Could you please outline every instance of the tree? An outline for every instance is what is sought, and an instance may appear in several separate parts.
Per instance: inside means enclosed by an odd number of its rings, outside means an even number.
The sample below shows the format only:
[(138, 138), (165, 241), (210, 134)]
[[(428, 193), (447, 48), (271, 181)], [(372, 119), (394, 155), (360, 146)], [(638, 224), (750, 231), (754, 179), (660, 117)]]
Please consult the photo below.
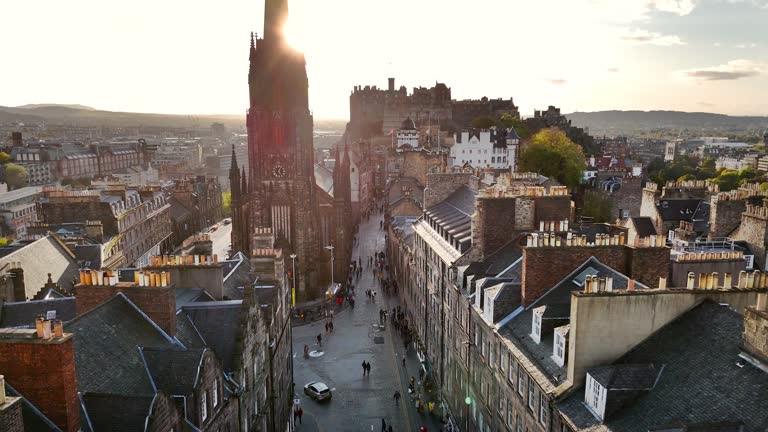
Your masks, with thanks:
[(488, 117), (478, 117), (472, 120), (471, 124), (473, 128), (482, 129), (488, 129), (496, 125), (495, 119)]
[(554, 178), (562, 184), (573, 188), (578, 186), (582, 178), (582, 173), (585, 167), (585, 157), (581, 147), (573, 143), (561, 130), (554, 128), (541, 130), (532, 137), (531, 141), (523, 150), (520, 155), (519, 162), (522, 171), (536, 172), (545, 176)]
[(592, 218), (592, 221), (597, 223), (612, 222), (611, 218), (612, 214), (613, 202), (611, 198), (596, 191), (589, 191), (585, 191), (583, 205), (582, 216)]
[(510, 128), (514, 128), (517, 134), (521, 140), (530, 138), (531, 134), (528, 128), (523, 121), (509, 114), (505, 113), (499, 119), (497, 123), (499, 127)]
[(5, 175), (6, 181), (10, 189), (17, 189), (21, 187), (26, 186), (28, 181), (29, 175), (27, 170), (23, 167), (19, 165), (13, 163), (9, 163), (4, 166), (5, 168)]
[(10, 155), (9, 155), (5, 152), (0, 152), (0, 165), (4, 165), (10, 162), (11, 160)]
[(223, 211), (226, 216), (230, 215), (231, 209), (231, 192), (227, 191), (222, 193), (222, 203)]
[(11, 239), (4, 237), (0, 237), (0, 247), (3, 247), (11, 243)]

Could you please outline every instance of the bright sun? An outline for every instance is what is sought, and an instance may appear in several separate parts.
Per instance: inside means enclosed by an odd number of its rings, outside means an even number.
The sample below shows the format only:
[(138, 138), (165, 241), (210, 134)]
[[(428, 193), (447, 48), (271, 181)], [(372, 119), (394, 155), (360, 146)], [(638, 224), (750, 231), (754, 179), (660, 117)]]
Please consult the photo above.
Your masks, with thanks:
[(298, 25), (296, 20), (289, 17), (286, 22), (283, 31), (286, 41), (295, 49), (301, 52), (305, 52), (307, 45), (306, 32), (302, 31), (302, 27)]

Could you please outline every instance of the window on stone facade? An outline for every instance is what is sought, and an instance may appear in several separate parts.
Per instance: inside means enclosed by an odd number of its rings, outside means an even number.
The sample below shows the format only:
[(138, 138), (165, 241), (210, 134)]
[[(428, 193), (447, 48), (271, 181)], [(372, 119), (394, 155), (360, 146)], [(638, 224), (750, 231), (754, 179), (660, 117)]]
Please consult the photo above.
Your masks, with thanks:
[(546, 396), (543, 392), (540, 392), (540, 400), (539, 419), (540, 423), (546, 427), (548, 420), (548, 409), (547, 404), (548, 402)]
[(506, 399), (500, 394), (499, 393), (498, 402), (499, 402), (498, 407), (498, 411), (501, 419), (505, 418), (504, 417), (504, 411), (506, 407)]
[(528, 379), (528, 407), (531, 412), (535, 412), (535, 408), (536, 388), (532, 379), (530, 376)]
[(520, 396), (524, 396), (525, 382), (525, 373), (523, 369), (522, 365), (518, 365), (518, 393)]
[(514, 416), (513, 401), (514, 400), (510, 399), (507, 400), (507, 404), (506, 423), (511, 427), (513, 426)]
[(510, 352), (508, 355), (508, 380), (510, 383), (513, 389), (514, 389), (515, 379), (515, 366), (512, 354)]
[(495, 348), (492, 342), (493, 341), (489, 341), (489, 366), (493, 367), (494, 363)]
[(542, 313), (535, 311), (532, 315), (532, 332), (531, 336), (537, 344), (540, 342), (541, 336)]
[(207, 418), (208, 414), (207, 409), (207, 392), (208, 391), (204, 390), (201, 395), (200, 407), (201, 415), (201, 422), (204, 422)]
[(518, 413), (517, 417), (516, 426), (516, 432), (522, 432), (523, 427), (522, 426), (522, 415)]
[(213, 383), (212, 390), (212, 408), (216, 408), (218, 405), (218, 378), (215, 378)]
[(499, 368), (502, 372), (506, 370), (506, 356), (504, 353), (503, 347), (502, 343), (499, 343), (498, 353), (499, 363)]

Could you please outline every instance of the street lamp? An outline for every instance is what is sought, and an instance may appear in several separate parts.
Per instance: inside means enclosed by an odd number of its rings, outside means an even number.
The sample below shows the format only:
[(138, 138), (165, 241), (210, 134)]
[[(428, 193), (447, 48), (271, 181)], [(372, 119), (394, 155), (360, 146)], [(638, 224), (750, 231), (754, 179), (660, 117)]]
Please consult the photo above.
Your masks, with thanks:
[(330, 262), (331, 268), (331, 289), (333, 288), (334, 280), (334, 246), (330, 245), (324, 247), (329, 250), (330, 250), (331, 256)]
[(292, 293), (291, 291), (292, 297), (291, 296), (292, 301), (291, 306), (295, 308), (295, 303), (296, 277), (295, 264), (295, 260), (297, 256), (296, 254), (291, 254), (290, 257), (292, 260)]

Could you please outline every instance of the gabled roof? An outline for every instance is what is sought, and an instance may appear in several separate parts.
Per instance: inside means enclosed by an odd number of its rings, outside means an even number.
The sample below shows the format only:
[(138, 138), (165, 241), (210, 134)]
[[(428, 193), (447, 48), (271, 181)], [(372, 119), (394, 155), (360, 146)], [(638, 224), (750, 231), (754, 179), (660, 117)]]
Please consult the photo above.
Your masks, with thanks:
[(474, 211), (474, 207), (477, 193), (466, 186), (462, 185), (446, 199), (426, 210), (426, 214), (432, 218), (439, 226), (448, 231), (451, 236), (464, 241), (469, 238), (471, 230), (471, 216)]
[(152, 396), (155, 392), (150, 381), (144, 362), (137, 347), (157, 347), (177, 349), (181, 347), (175, 342), (134, 305), (125, 295), (119, 293), (114, 297), (65, 325), (65, 332), (74, 333), (74, 350), (76, 365), (78, 391), (85, 392), (138, 396)]
[(201, 335), (207, 346), (212, 349), (220, 361), (225, 372), (232, 371), (234, 367), (234, 357), (237, 343), (242, 301), (236, 301), (202, 302), (192, 303), (185, 306), (176, 318), (181, 320), (181, 315), (186, 315), (194, 325)]
[(239, 252), (231, 259), (223, 262), (224, 268), (223, 292), (226, 299), (231, 300), (241, 300), (243, 297), (243, 288), (253, 283), (254, 279), (250, 260), (246, 258), (244, 254)]
[(65, 297), (42, 300), (8, 303), (2, 304), (2, 314), (0, 314), (0, 328), (17, 327), (33, 327), (36, 316), (48, 316), (49, 312), (52, 312), (52, 318), (64, 321), (72, 320), (76, 315), (76, 305), (74, 297)]
[[(500, 332), (517, 344), (550, 380), (559, 385), (567, 378), (566, 373), (567, 365), (562, 367), (556, 364), (552, 358), (554, 341), (553, 329), (546, 326), (542, 326), (541, 341), (537, 344), (530, 336), (532, 329), (532, 319), (534, 310), (546, 305), (544, 320), (551, 319), (559, 325), (568, 324), (570, 316), (571, 292), (583, 290), (583, 286), (575, 282), (576, 277), (590, 268), (594, 269), (588, 273), (600, 277), (613, 277), (613, 290), (623, 290), (627, 288), (629, 278), (604, 264), (594, 257), (590, 257), (556, 285), (512, 319), (506, 325)], [(635, 281), (636, 289), (648, 288)]]
[[(585, 406), (583, 389), (576, 392), (559, 404), (560, 411), (581, 430), (596, 432), (618, 431), (627, 432), (645, 432), (673, 424), (678, 424), (672, 431), (695, 430), (718, 431), (733, 431), (734, 423), (743, 422), (745, 431), (763, 431), (768, 427), (768, 373), (748, 363), (739, 362), (741, 338), (744, 328), (742, 316), (728, 306), (709, 301), (704, 301), (655, 333), (616, 361), (615, 365), (651, 363), (665, 367), (654, 388), (617, 412), (601, 424)], [(722, 425), (731, 425), (724, 429), (716, 429), (718, 421)]]
[(145, 423), (156, 398), (152, 396), (140, 396), (105, 394), (87, 392), (82, 394), (83, 405), (88, 418), (95, 432), (105, 431), (116, 432), (140, 432), (145, 430)]
[(73, 254), (67, 247), (52, 236), (48, 235), (25, 246), (5, 256), (0, 259), (0, 269), (5, 268), (12, 263), (19, 263), (24, 272), (24, 279), (27, 297), (31, 298), (44, 287), (48, 280), (48, 276), (50, 272), (52, 280), (65, 290), (73, 288), (73, 282), (78, 278), (79, 266)]
[(206, 349), (192, 349), (186, 350), (145, 348), (141, 350), (149, 372), (157, 389), (173, 396), (191, 395), (198, 382), (200, 369)]
[(632, 217), (631, 220), (634, 226), (638, 236), (642, 238), (648, 237), (652, 235), (657, 235), (656, 231), (652, 221), (650, 217)]
[(699, 205), (702, 200), (698, 199), (672, 199), (670, 200), (661, 200), (656, 206), (661, 216), (664, 221), (691, 221)]

